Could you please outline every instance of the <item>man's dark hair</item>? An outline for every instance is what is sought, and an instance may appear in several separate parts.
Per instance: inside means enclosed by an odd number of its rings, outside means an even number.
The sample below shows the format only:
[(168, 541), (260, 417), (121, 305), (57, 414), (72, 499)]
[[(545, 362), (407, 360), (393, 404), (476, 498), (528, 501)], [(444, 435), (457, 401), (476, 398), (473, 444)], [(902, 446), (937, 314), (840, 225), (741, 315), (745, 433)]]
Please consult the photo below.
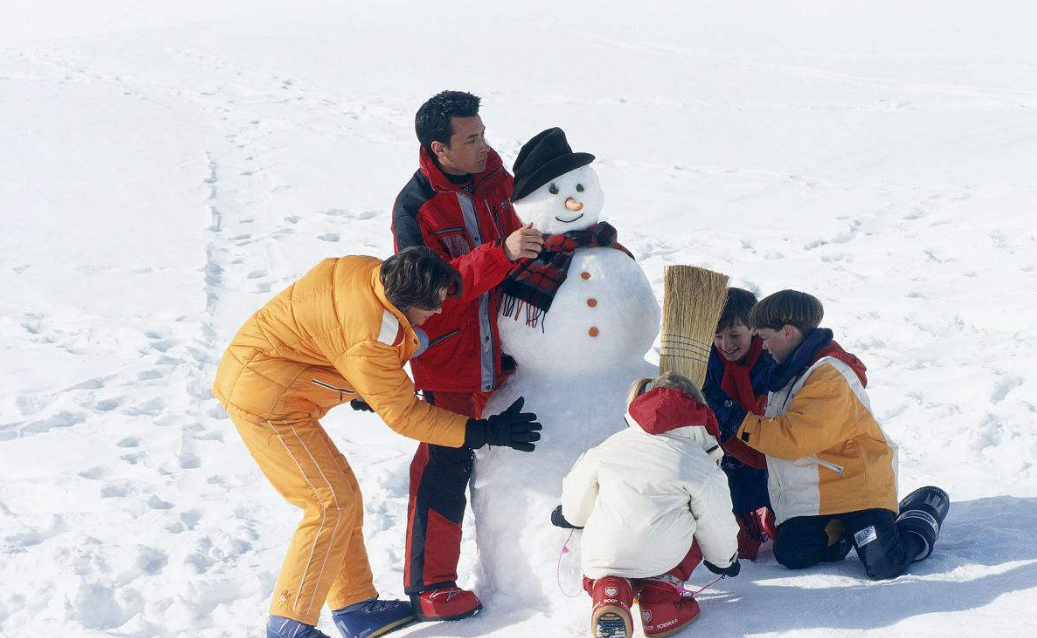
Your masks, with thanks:
[(473, 117), (479, 114), (480, 98), (467, 92), (455, 91), (444, 91), (429, 99), (418, 109), (415, 119), (415, 129), (420, 143), (430, 155), (434, 156), (431, 146), (432, 141), (438, 141), (448, 146), (453, 133), (451, 118), (466, 117)]
[(823, 306), (820, 300), (809, 294), (793, 290), (783, 290), (772, 294), (759, 301), (753, 308), (751, 312), (751, 324), (754, 329), (767, 329), (778, 330), (787, 325), (792, 325), (805, 334), (819, 326), (824, 314)]
[(388, 300), (400, 311), (413, 307), (425, 310), (433, 310), (439, 308), (441, 304), (439, 292), (446, 289), (448, 298), (459, 297), (464, 287), (460, 274), (444, 260), (433, 249), (423, 246), (414, 246), (402, 250), (384, 261), (381, 267), (380, 276)]
[(751, 324), (751, 312), (757, 301), (757, 296), (751, 291), (740, 288), (730, 287), (727, 292), (727, 298), (716, 328), (718, 333), (729, 328), (733, 328), (739, 322), (748, 328)]

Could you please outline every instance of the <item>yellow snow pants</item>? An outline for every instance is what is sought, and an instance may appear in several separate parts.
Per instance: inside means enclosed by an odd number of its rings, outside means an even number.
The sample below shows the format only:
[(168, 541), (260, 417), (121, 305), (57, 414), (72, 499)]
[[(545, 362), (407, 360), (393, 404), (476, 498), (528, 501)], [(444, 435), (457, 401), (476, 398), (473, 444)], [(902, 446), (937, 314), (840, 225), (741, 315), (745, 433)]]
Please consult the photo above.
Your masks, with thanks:
[(363, 508), (359, 485), (346, 459), (337, 449), (319, 422), (314, 420), (252, 422), (230, 408), (230, 416), (250, 452), (271, 484), (289, 502), (304, 510), (303, 518), (293, 535), (272, 596), (270, 613), (316, 626), (324, 602), (334, 610), (376, 596), (362, 532)]

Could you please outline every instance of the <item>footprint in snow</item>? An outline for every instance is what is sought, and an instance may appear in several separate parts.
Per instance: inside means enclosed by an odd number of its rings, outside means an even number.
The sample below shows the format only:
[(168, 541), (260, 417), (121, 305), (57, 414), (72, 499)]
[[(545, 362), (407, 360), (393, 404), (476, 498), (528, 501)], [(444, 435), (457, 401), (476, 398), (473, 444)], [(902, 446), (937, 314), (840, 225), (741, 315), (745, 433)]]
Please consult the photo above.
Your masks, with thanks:
[(201, 510), (193, 509), (180, 513), (180, 520), (188, 530), (193, 530), (197, 526), (203, 516)]
[(103, 388), (105, 385), (103, 378), (98, 377), (98, 378), (91, 379), (75, 385), (68, 389), (72, 390), (90, 390)]
[(198, 540), (194, 550), (184, 558), (184, 564), (194, 567), (198, 574), (203, 574), (209, 570), (216, 561), (210, 554), (213, 548), (211, 541), (207, 538), (203, 538)]
[(160, 352), (165, 353), (171, 348), (179, 344), (179, 341), (175, 339), (164, 339), (160, 340), (154, 341), (149, 345)]
[(83, 414), (66, 412), (62, 412), (48, 418), (23, 424), (12, 424), (8, 426), (0, 426), (0, 441), (28, 435), (45, 433), (51, 430), (71, 427), (85, 422), (86, 418)]
[(103, 466), (95, 466), (79, 472), (80, 477), (90, 480), (98, 480), (104, 477), (108, 474), (108, 469)]
[(131, 465), (135, 465), (143, 459), (147, 457), (146, 453), (142, 452), (135, 452), (137, 453), (126, 454), (119, 457), (119, 459)]
[(152, 509), (163, 510), (173, 509), (176, 504), (169, 502), (163, 500), (156, 495), (152, 495), (147, 502), (148, 507)]
[(154, 398), (134, 406), (130, 406), (121, 411), (121, 414), (129, 416), (157, 416), (162, 413), (165, 408), (165, 402), (158, 398)]
[(108, 412), (117, 408), (121, 403), (121, 399), (115, 398), (117, 399), (107, 399), (99, 401), (95, 404), (94, 409), (101, 412)]
[(206, 415), (211, 418), (218, 419), (224, 419), (228, 418), (228, 414), (222, 405), (217, 404), (206, 411)]
[(197, 469), (201, 467), (201, 459), (196, 455), (189, 452), (180, 454), (179, 464), (182, 469)]
[(327, 233), (319, 236), (318, 235), (318, 239), (323, 241), (330, 242), (340, 242), (340, 235), (337, 233)]
[(997, 383), (990, 397), (991, 402), (996, 404), (1003, 402), (1010, 393), (1016, 388), (1024, 384), (1024, 379), (1014, 375), (1010, 375)]
[(102, 499), (113, 498), (120, 498), (128, 496), (131, 492), (131, 486), (127, 483), (108, 484), (100, 489), (100, 496)]
[(138, 556), (136, 560), (136, 566), (142, 573), (150, 575), (155, 575), (161, 572), (168, 564), (169, 558), (166, 553), (157, 548), (147, 547), (141, 547), (138, 552)]

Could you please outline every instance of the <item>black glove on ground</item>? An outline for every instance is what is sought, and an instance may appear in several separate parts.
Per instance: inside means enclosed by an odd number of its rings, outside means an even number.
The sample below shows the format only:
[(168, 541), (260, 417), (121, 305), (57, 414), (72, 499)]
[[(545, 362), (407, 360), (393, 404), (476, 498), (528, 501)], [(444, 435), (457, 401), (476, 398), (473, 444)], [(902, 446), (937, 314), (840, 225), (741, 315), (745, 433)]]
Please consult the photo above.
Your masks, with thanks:
[(740, 565), (736, 556), (730, 566), (721, 568), (703, 559), (703, 563), (708, 570), (715, 574), (730, 577), (736, 577), (740, 572)]
[(562, 511), (562, 506), (558, 505), (552, 512), (550, 517), (552, 525), (560, 528), (571, 529), (584, 529), (568, 522), (564, 517)]
[(350, 401), (349, 403), (352, 409), (356, 411), (369, 412), (373, 413), (374, 411), (372, 407), (368, 404), (361, 398), (357, 398)]
[(531, 452), (535, 449), (534, 442), (541, 439), (539, 432), (542, 428), (535, 413), (521, 411), (525, 398), (520, 397), (503, 412), (485, 419), (469, 419), (466, 426), (464, 446), (475, 450), (487, 444), (494, 446), (507, 446), (520, 451)]

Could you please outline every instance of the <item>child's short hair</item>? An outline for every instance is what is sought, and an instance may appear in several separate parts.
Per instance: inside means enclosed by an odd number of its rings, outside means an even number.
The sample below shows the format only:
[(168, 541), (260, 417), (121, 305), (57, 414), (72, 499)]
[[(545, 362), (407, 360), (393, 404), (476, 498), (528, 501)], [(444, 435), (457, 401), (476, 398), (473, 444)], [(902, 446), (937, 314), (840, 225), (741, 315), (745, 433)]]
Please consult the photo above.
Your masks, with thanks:
[(638, 379), (631, 385), (626, 402), (628, 406), (639, 396), (650, 390), (660, 388), (667, 388), (679, 390), (703, 403), (707, 402), (700, 389), (689, 378), (674, 372), (667, 372), (653, 379), (647, 377)]
[(751, 326), (755, 329), (766, 329), (778, 330), (786, 325), (791, 325), (805, 333), (818, 327), (823, 317), (823, 306), (819, 299), (809, 294), (793, 290), (783, 290), (772, 294), (759, 301), (753, 308), (751, 312)]
[(716, 332), (720, 332), (726, 329), (732, 328), (739, 322), (747, 327), (751, 327), (751, 310), (757, 302), (757, 296), (751, 291), (740, 288), (730, 287), (727, 292), (727, 298), (716, 328)]

